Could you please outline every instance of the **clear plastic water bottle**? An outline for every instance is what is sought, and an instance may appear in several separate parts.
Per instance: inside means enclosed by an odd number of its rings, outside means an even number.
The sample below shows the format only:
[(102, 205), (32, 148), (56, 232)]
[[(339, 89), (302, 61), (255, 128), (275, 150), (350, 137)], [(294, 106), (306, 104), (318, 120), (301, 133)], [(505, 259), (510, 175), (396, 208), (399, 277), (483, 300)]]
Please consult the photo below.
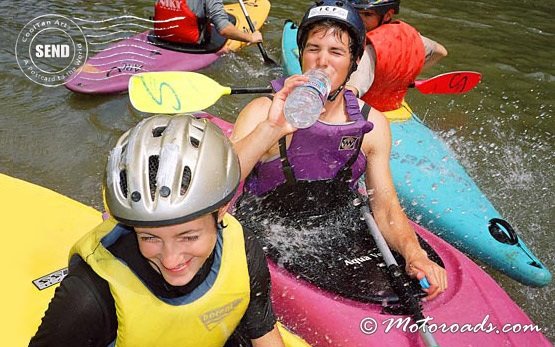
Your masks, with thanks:
[(313, 69), (304, 74), (309, 77), (309, 81), (303, 85), (296, 87), (287, 98), (284, 107), (284, 113), (287, 120), (290, 124), (297, 128), (308, 128), (316, 122), (320, 115), (331, 88), (331, 83), (329, 78), (323, 70), (317, 69)]

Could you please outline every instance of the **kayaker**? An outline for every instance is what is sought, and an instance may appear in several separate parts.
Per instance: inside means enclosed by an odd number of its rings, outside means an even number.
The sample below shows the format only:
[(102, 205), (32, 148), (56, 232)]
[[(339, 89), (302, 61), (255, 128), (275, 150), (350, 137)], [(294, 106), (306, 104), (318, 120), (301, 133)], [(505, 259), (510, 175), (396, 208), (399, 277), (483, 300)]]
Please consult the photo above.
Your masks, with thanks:
[(154, 27), (155, 33), (160, 39), (171, 42), (186, 44), (203, 44), (209, 42), (210, 38), (210, 23), (212, 23), (218, 32), (223, 36), (228, 39), (241, 41), (249, 43), (255, 43), (262, 42), (263, 38), (259, 31), (252, 32), (239, 30), (234, 24), (229, 21), (229, 17), (224, 8), (223, 1), (219, 0), (157, 0), (155, 4), (154, 15)]
[(120, 137), (108, 160), (104, 185), (105, 204), (111, 216), (76, 243), (71, 250), (68, 274), (57, 288), (36, 335), (32, 338), (30, 346), (106, 346), (111, 345), (126, 346), (234, 346), (245, 337), (252, 341), (253, 346), (283, 346), (270, 300), (270, 276), (263, 250), (255, 237), (226, 212), (226, 207), (236, 191), (240, 177), (239, 162), (230, 142), (215, 124), (187, 115), (172, 116), (154, 116), (143, 121)]
[[(317, 122), (307, 129), (296, 129), (286, 121), (283, 112), (285, 100), (292, 90), (308, 80), (306, 76), (294, 75), (284, 80), (272, 81), (277, 92), (271, 98), (263, 97), (253, 100), (240, 112), (233, 131), (232, 140), (241, 162), (241, 178), (245, 180), (244, 192), (237, 206), (236, 216), (243, 224), (255, 228), (269, 248), (295, 247), (295, 252), (308, 252), (316, 242), (323, 249), (324, 236), (317, 234), (297, 239), (290, 238), (284, 229), (306, 230), (316, 225), (332, 230), (338, 224), (343, 231), (347, 225), (352, 232), (369, 232), (361, 218), (359, 210), (351, 204), (359, 187), (358, 180), (365, 173), (370, 208), (389, 245), (406, 259), (406, 271), (412, 276), (420, 279), (426, 276), (432, 286), (427, 291), (427, 299), (433, 299), (447, 288), (446, 271), (430, 259), (421, 247), (399, 203), (392, 180), (389, 165), (391, 137), (388, 121), (382, 113), (358, 100), (350, 90), (345, 90), (344, 85), (360, 59), (365, 35), (364, 25), (356, 10), (345, 1), (324, 0), (309, 8), (299, 26), (297, 37), (301, 66), (304, 72), (314, 68), (322, 68), (331, 79), (331, 93)], [(325, 246), (333, 257), (333, 235)]]
[(422, 70), (433, 65), (448, 54), (444, 46), (426, 37), (420, 35), (414, 27), (402, 21), (394, 19), (394, 14), (399, 14), (400, 0), (348, 0), (357, 9), (364, 23), (366, 30), (366, 47), (357, 70), (352, 76), (348, 84), (365, 102), (383, 112), (394, 110), (399, 108), (408, 89)]

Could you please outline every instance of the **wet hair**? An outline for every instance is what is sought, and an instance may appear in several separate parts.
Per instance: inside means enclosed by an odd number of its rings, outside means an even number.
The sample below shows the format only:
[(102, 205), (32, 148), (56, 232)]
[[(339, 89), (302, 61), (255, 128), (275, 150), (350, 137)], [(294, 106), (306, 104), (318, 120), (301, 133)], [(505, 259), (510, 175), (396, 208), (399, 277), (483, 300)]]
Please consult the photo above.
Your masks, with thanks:
[(225, 226), (222, 219), (222, 221), (218, 221), (218, 217), (219, 211), (217, 210), (213, 212), (212, 211), (212, 215), (215, 221), (216, 226), (217, 230), (222, 230), (228, 226), (226, 224)]

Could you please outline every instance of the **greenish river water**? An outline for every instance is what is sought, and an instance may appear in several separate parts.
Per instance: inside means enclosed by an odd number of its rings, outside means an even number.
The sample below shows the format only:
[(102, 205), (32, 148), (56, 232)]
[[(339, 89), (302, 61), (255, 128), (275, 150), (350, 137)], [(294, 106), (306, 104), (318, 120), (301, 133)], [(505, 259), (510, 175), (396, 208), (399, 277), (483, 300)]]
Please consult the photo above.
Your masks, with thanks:
[[(455, 96), (423, 96), (412, 90), (406, 99), (430, 127), (440, 133), (469, 173), (500, 212), (518, 228), (521, 236), (535, 253), (551, 270), (555, 271), (553, 220), (555, 216), (554, 130), (555, 68), (555, 26), (552, 16), (555, 3), (551, 1), (540, 2), (507, 0), (489, 1), (452, 1), (423, 2), (403, 0), (400, 17), (417, 27), (423, 34), (440, 42), (449, 50), (449, 56), (425, 73), (424, 77), (455, 70), (473, 70), (483, 73), (483, 82), (471, 93)], [(145, 116), (133, 110), (126, 95), (100, 96), (75, 95), (63, 87), (47, 88), (31, 82), (19, 69), (14, 53), (15, 40), (24, 25), (37, 16), (52, 13), (95, 20), (127, 15), (147, 18), (152, 15), (152, 1), (52, 1), (0, 1), (1, 18), (0, 83), (0, 172), (39, 184), (101, 209), (100, 187), (107, 153), (120, 134)], [(250, 86), (265, 86), (270, 79), (280, 76), (281, 71), (263, 66), (257, 47), (249, 47), (237, 53), (226, 55), (202, 72), (225, 85)], [(539, 289), (525, 287), (504, 276), (485, 268), (542, 329), (551, 340), (555, 340), (555, 284)], [(281, 26), (286, 18), (299, 20), (310, 1), (275, 1), (263, 31), (266, 48), (273, 57), (280, 57)], [(252, 96), (231, 96), (223, 98), (208, 111), (232, 121)]]

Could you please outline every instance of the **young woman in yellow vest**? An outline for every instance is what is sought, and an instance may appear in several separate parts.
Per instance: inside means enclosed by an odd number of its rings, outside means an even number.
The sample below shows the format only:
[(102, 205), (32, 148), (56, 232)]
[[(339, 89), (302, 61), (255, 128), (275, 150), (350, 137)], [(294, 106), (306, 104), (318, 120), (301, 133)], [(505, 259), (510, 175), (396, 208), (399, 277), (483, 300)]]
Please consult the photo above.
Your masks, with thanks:
[(430, 39), (420, 35), (416, 29), (405, 22), (393, 19), (394, 15), (399, 12), (400, 0), (348, 0), (357, 9), (364, 23), (366, 30), (366, 47), (357, 70), (352, 75), (347, 85), (352, 89), (367, 103), (382, 112), (394, 110), (400, 107), (404, 97), (409, 87), (423, 69), (432, 66), (448, 54), (444, 46)]
[(29, 346), (191, 346), (237, 346), (241, 340), (250, 340), (253, 346), (283, 346), (270, 301), (270, 277), (263, 251), (253, 236), (225, 211), (236, 190), (240, 177), (239, 163), (230, 143), (220, 130), (210, 122), (187, 115), (174, 116), (154, 116), (143, 121), (120, 137), (108, 160), (104, 190), (105, 202), (111, 217), (85, 235), (72, 247), (68, 274), (56, 291), (36, 334)]

